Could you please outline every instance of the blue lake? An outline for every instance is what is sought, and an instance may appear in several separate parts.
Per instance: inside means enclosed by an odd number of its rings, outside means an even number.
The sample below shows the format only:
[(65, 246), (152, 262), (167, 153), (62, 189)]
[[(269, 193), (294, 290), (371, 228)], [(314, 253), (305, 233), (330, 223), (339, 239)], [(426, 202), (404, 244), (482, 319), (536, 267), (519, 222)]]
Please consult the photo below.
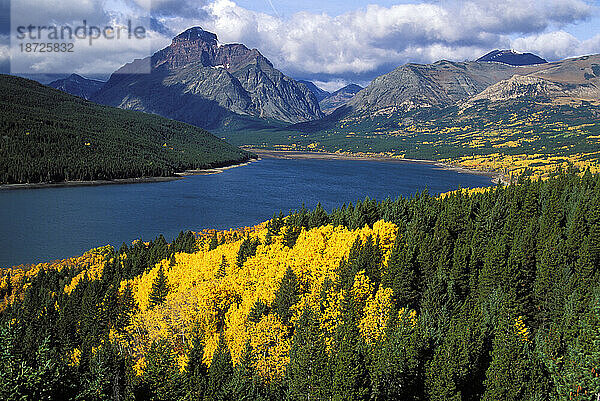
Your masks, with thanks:
[(182, 180), (154, 183), (53, 188), (0, 191), (0, 266), (42, 262), (79, 255), (91, 248), (108, 244), (119, 246), (123, 241), (128, 243), (138, 238), (149, 240), (162, 233), (169, 241), (182, 230), (200, 231), (206, 228), (223, 229), (254, 225), (271, 218), (274, 212), (298, 209), (303, 204), (312, 209), (319, 201), (327, 210), (368, 197), (380, 200), (389, 197), (408, 196), (427, 188), (430, 193), (439, 193), (460, 188), (491, 186), (489, 177), (439, 169), (430, 165), (402, 162), (391, 162), (352, 160), (302, 160), (264, 159), (246, 166), (227, 170), (220, 174), (188, 177)]

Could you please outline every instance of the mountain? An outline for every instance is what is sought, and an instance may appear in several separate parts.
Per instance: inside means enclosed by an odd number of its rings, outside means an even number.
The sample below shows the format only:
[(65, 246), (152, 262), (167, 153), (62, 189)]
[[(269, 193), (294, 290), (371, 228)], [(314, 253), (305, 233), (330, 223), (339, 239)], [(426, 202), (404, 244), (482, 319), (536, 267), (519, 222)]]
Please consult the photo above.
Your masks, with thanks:
[(547, 177), (554, 171), (572, 165), (578, 168), (599, 171), (598, 139), (600, 135), (600, 55), (591, 55), (549, 63), (523, 66), (512, 66), (500, 63), (442, 61), (426, 65), (408, 64), (376, 79), (346, 104), (320, 120), (296, 124), (285, 129), (258, 132), (253, 136), (226, 137), (234, 142), (248, 145), (286, 149), (371, 154), (418, 159), (439, 160), (475, 169), (500, 171), (507, 176), (534, 172), (536, 176)]
[(407, 64), (399, 67), (389, 73), (376, 78), (373, 82), (348, 102), (351, 110), (362, 113), (402, 111), (431, 107), (445, 107), (479, 93), (489, 86), (502, 80), (511, 77), (515, 72), (514, 67), (498, 63), (454, 62), (442, 60), (432, 64)]
[(313, 93), (319, 102), (328, 97), (332, 94), (331, 93), (320, 88), (316, 86), (313, 82), (303, 80), (299, 80), (296, 82), (306, 85), (309, 90)]
[(183, 170), (223, 166), (247, 160), (252, 155), (225, 142), (200, 128), (154, 115), (99, 105), (30, 80), (8, 75), (0, 75), (0, 125), (2, 132), (0, 139), (0, 183), (27, 183), (165, 176), (171, 176)]
[(71, 74), (68, 78), (55, 80), (47, 85), (51, 87), (73, 95), (88, 99), (100, 89), (106, 82), (84, 78), (77, 74)]
[(526, 99), (530, 101), (561, 101), (559, 103), (587, 101), (596, 101), (600, 99), (600, 55), (575, 58), (547, 64), (537, 67), (533, 67), (518, 69), (516, 74), (507, 80), (503, 80), (487, 88), (480, 93), (470, 98), (464, 105), (469, 106), (478, 101), (485, 100), (489, 102), (498, 102), (519, 99)]
[(547, 63), (546, 60), (532, 53), (520, 53), (513, 50), (494, 50), (476, 60), (478, 62), (496, 62), (516, 66), (534, 65)]
[(363, 89), (361, 86), (354, 84), (350, 84), (332, 93), (328, 96), (323, 99), (319, 102), (321, 109), (325, 114), (330, 114), (339, 107), (344, 105), (354, 97), (359, 91)]
[[(92, 101), (117, 107), (153, 113), (202, 127), (218, 128), (239, 120), (269, 119), (290, 123), (314, 120), (323, 116), (315, 96), (307, 87), (286, 76), (275, 68), (257, 49), (249, 49), (241, 44), (219, 45), (215, 34), (205, 31), (200, 26), (189, 29), (175, 37), (169, 46), (157, 52), (149, 59), (133, 61), (112, 74), (105, 86), (92, 97)], [(137, 74), (142, 63), (150, 62), (151, 70), (150, 74)]]
[[(348, 102), (348, 112), (361, 114), (405, 112), (434, 107), (438, 109), (460, 104), (470, 99), (477, 100), (494, 93), (493, 97), (498, 99), (498, 92), (503, 92), (505, 97), (510, 91), (513, 97), (526, 97), (530, 95), (531, 87), (527, 87), (532, 80), (510, 79), (514, 76), (529, 76), (555, 83), (547, 87), (548, 91), (552, 85), (551, 96), (556, 97), (573, 97), (579, 99), (597, 99), (600, 85), (597, 79), (600, 74), (600, 55), (592, 55), (550, 63), (522, 66), (513, 66), (503, 63), (438, 61), (432, 64), (406, 64), (385, 75), (378, 77), (366, 88)], [(497, 84), (505, 89), (490, 88)], [(489, 87), (489, 92), (483, 92)]]

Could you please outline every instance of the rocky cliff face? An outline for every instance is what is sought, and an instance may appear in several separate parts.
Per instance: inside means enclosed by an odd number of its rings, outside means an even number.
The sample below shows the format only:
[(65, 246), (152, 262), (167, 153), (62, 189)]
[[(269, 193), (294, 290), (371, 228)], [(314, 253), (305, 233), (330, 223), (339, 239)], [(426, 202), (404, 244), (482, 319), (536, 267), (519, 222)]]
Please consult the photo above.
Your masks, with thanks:
[(322, 89), (318, 87), (312, 82), (311, 81), (299, 80), (298, 82), (305, 85), (315, 96), (319, 102), (328, 97), (331, 96), (331, 93)]
[(307, 87), (280, 73), (257, 49), (250, 49), (240, 44), (219, 45), (216, 35), (198, 27), (189, 29), (174, 38), (170, 46), (155, 53), (151, 58), (151, 74), (135, 74), (140, 64), (149, 60), (138, 61), (128, 64), (113, 74), (105, 86), (91, 99), (97, 102), (119, 107), (144, 111), (157, 114), (207, 128), (218, 128), (225, 119), (233, 118), (237, 115), (277, 120), (292, 123), (314, 120), (324, 116), (314, 95)]
[(48, 84), (49, 86), (67, 93), (86, 99), (88, 99), (101, 89), (105, 82), (85, 78), (77, 74), (72, 74), (68, 77), (63, 79), (56, 80)]

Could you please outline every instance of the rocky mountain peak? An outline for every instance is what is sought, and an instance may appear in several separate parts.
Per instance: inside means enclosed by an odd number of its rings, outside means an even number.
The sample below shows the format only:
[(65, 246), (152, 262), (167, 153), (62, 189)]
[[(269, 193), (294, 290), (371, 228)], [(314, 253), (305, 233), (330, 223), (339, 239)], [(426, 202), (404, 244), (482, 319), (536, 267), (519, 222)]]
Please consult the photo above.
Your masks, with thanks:
[(201, 41), (211, 46), (217, 46), (217, 35), (213, 33), (204, 30), (200, 27), (196, 26), (198, 27), (193, 27), (186, 30), (175, 37), (172, 42), (174, 43), (190, 41)]
[(527, 65), (544, 64), (548, 62), (546, 60), (532, 53), (521, 53), (514, 50), (494, 50), (476, 60), (478, 62), (497, 62), (514, 66), (523, 66)]
[(206, 128), (220, 127), (231, 121), (245, 121), (249, 119), (270, 119), (293, 123), (313, 120), (323, 116), (316, 98), (305, 85), (301, 85), (278, 70), (256, 49), (250, 49), (242, 44), (218, 44), (217, 35), (197, 27), (192, 27), (176, 36), (170, 45), (152, 55), (150, 74), (131, 74), (127, 72), (136, 70), (136, 61), (123, 66), (94, 97), (95, 102), (153, 113)]

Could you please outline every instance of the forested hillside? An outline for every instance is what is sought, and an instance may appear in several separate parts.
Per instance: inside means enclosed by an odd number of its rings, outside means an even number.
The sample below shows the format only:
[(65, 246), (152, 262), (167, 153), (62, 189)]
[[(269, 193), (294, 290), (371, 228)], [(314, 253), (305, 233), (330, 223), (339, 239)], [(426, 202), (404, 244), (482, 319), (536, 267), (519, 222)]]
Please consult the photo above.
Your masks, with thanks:
[(99, 248), (79, 258), (22, 269), (4, 270), (1, 280), (0, 399), (253, 400), (596, 400), (600, 390), (600, 175), (565, 173), (543, 181), (521, 179), (519, 183), (480, 191), (460, 191), (435, 198), (426, 193), (378, 203), (369, 199), (327, 213), (320, 207), (310, 211), (303, 208), (289, 216), (277, 215), (265, 224), (246, 230), (181, 234), (171, 245), (160, 237), (148, 243)]
[(224, 142), (206, 131), (189, 125), (153, 115), (101, 106), (26, 79), (0, 74), (0, 184), (11, 183), (30, 183), (144, 177), (169, 176), (187, 169), (218, 167), (248, 160), (250, 154)]

